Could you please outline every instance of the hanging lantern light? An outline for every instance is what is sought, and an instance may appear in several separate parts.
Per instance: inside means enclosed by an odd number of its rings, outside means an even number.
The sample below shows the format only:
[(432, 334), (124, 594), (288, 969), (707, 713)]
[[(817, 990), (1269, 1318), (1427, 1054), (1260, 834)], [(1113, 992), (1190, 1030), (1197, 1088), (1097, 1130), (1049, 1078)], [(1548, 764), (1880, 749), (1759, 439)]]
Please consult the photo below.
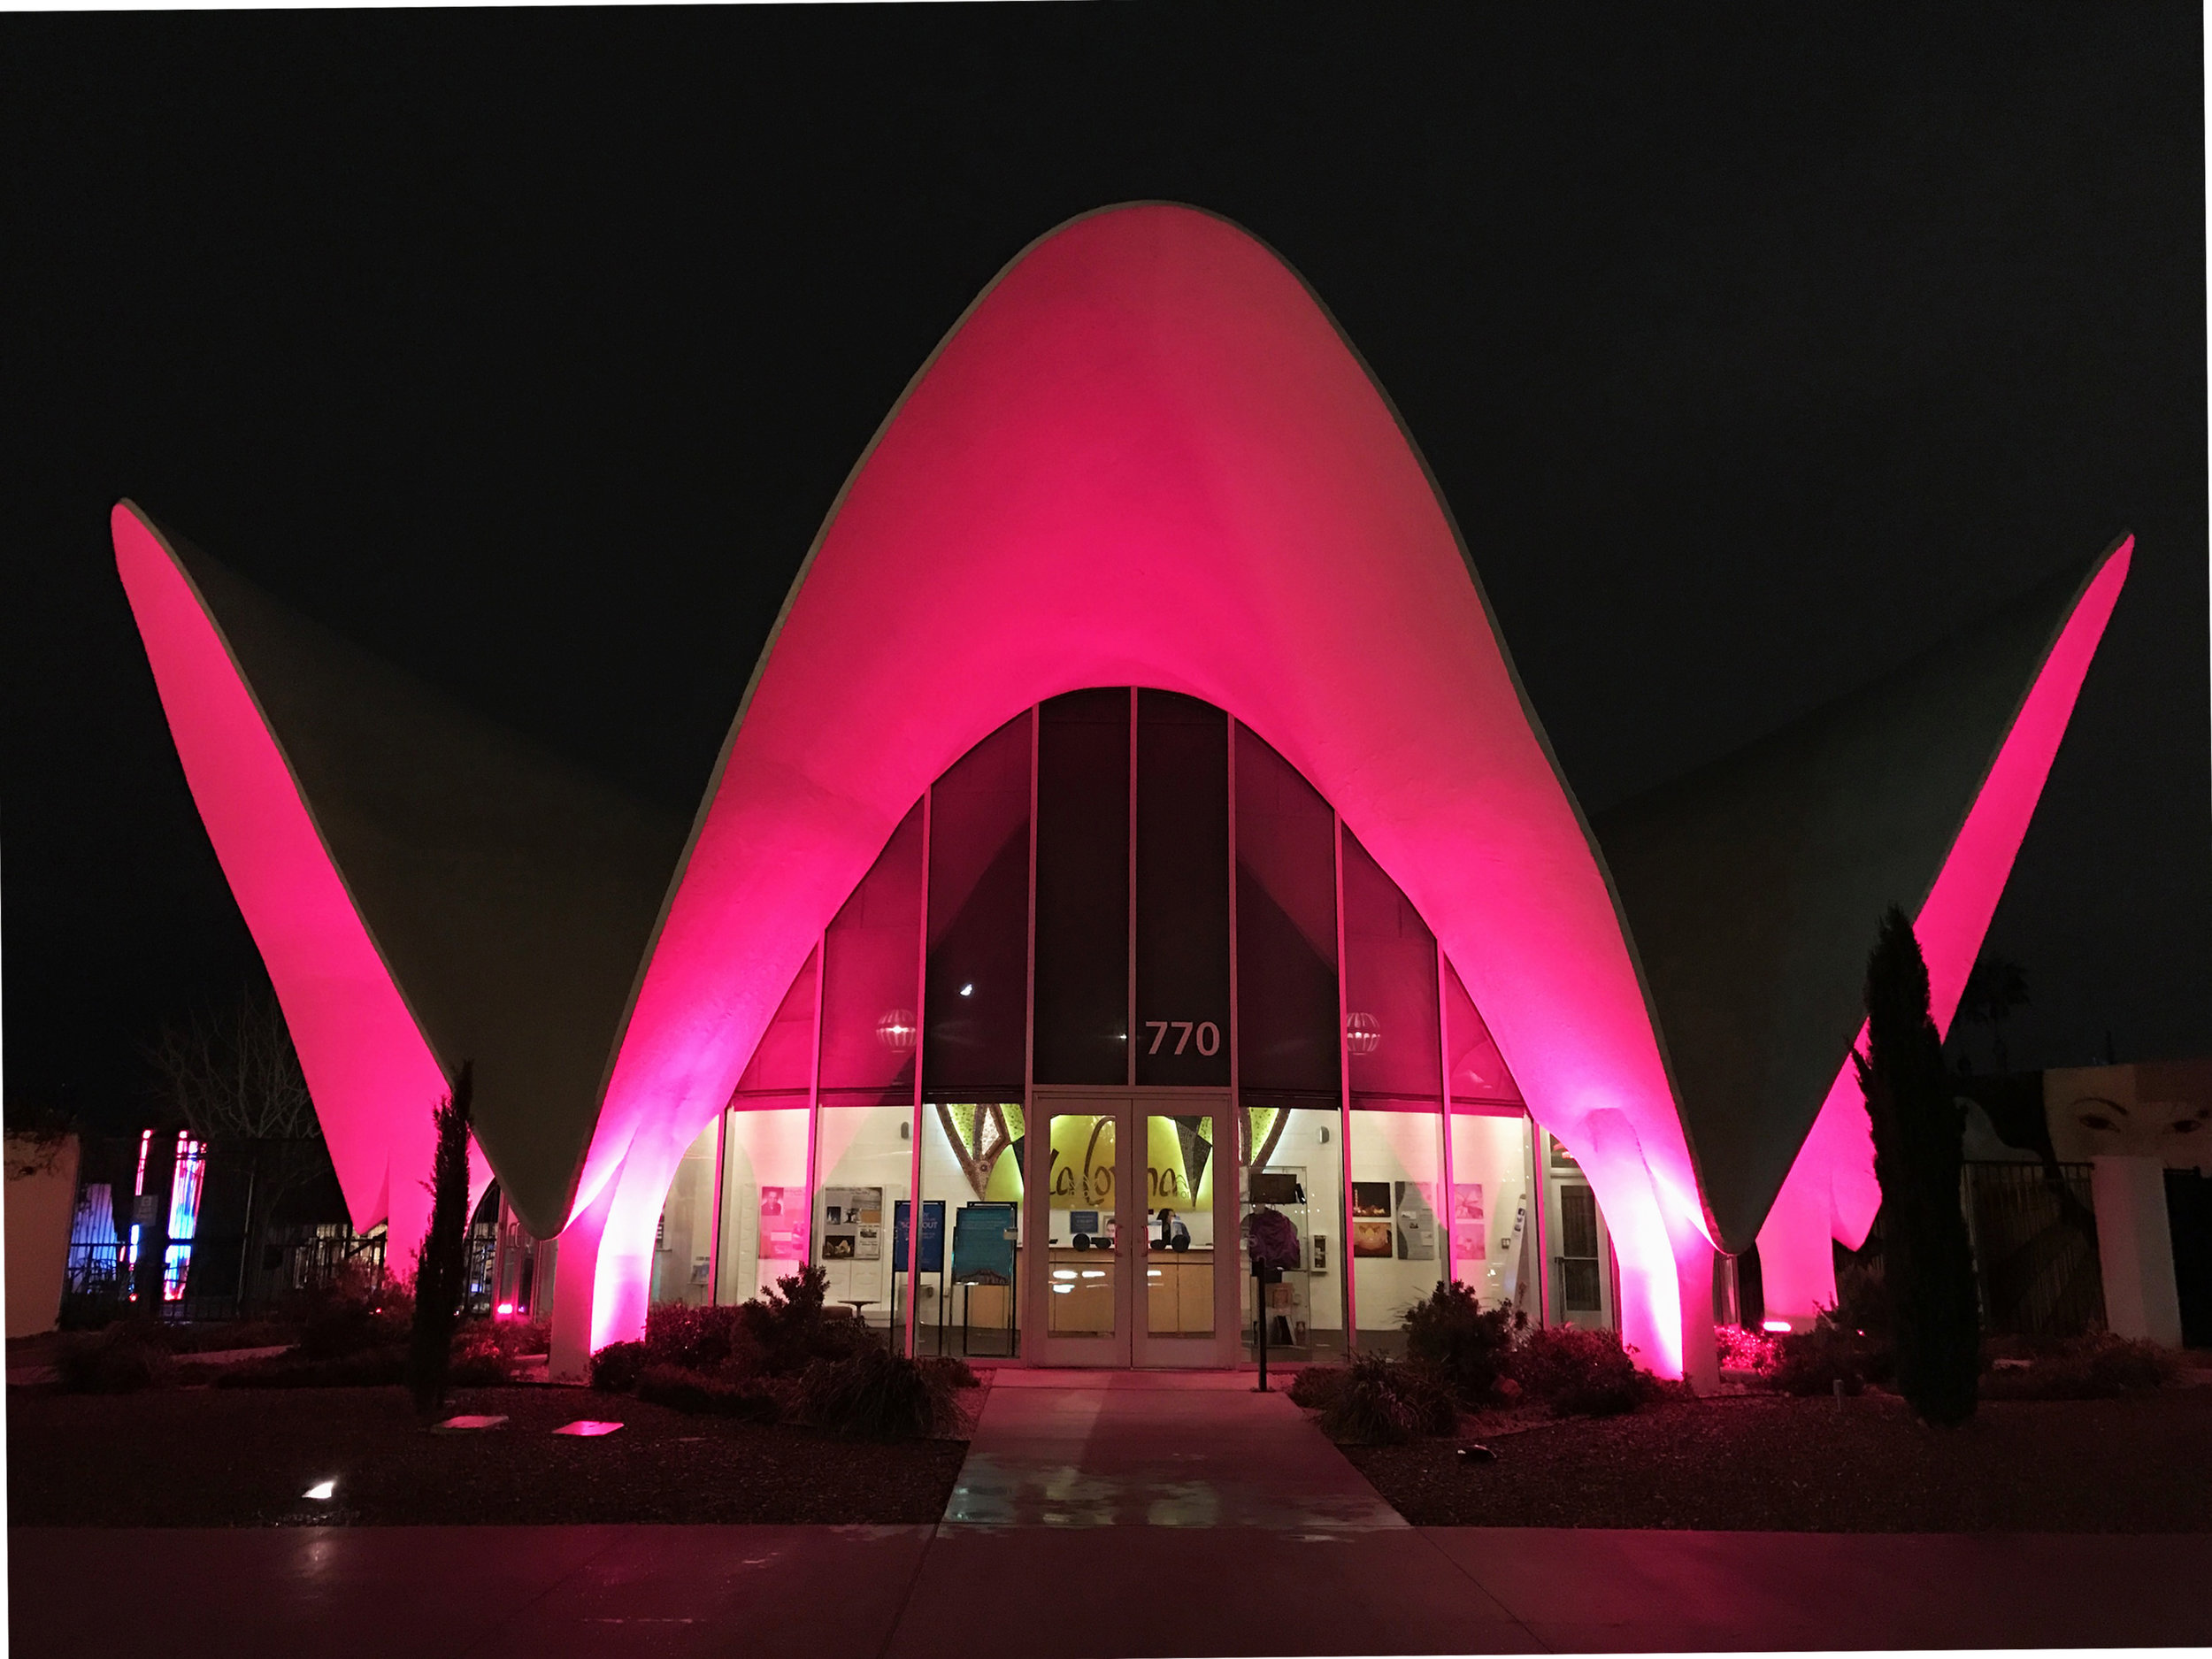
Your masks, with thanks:
[(1362, 1057), (1372, 1055), (1379, 1047), (1381, 1034), (1379, 1024), (1373, 1016), (1365, 1012), (1355, 1011), (1348, 1016), (1345, 1024), (1346, 1046), (1350, 1054)]
[(875, 1026), (877, 1039), (884, 1047), (895, 1052), (908, 1052), (914, 1048), (917, 1037), (917, 1016), (912, 1010), (895, 1009), (883, 1013)]

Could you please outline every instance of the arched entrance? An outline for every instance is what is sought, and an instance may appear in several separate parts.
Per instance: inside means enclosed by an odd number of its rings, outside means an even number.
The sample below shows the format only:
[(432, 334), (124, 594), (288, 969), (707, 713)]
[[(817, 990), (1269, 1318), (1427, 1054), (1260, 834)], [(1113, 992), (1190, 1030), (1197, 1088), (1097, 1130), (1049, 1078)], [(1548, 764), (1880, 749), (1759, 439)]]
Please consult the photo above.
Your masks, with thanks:
[[(1121, 687), (1071, 691), (1016, 715), (933, 781), (816, 943), (723, 1112), (680, 1162), (661, 1214), (651, 1278), (655, 1301), (741, 1302), (809, 1261), (829, 1274), (831, 1299), (915, 1350), (1083, 1364), (1221, 1365), (1251, 1350), (1265, 1319), (1272, 1348), (1302, 1358), (1396, 1345), (1402, 1310), (1451, 1276), (1534, 1318), (1612, 1324), (1617, 1298), (1609, 1242), (1587, 1182), (1556, 1142), (1541, 1155), (1512, 1074), (1430, 928), (1319, 793), (1257, 734), (1212, 704), (1172, 692)], [(1254, 1204), (1287, 1213), (1301, 1237), (1301, 1264), (1257, 1298), (1236, 1241)]]

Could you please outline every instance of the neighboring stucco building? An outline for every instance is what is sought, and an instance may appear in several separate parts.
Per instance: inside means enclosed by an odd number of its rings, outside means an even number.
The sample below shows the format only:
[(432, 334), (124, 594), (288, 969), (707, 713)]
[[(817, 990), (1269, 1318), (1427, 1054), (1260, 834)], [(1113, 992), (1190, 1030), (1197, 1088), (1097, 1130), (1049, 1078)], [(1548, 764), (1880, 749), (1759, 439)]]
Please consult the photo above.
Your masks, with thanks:
[[(1307, 1255), (1268, 1302), (1271, 1329), (1311, 1352), (1388, 1339), (1398, 1309), (1448, 1271), (1540, 1317), (1615, 1323), (1655, 1370), (1710, 1376), (1716, 1255), (1759, 1245), (1768, 1310), (1802, 1317), (1833, 1291), (1829, 1240), (1860, 1241), (1877, 1206), (1865, 1119), (1849, 1070), (1863, 962), (1886, 903), (1913, 911), (1947, 1026), (2129, 566), (2125, 539), (1887, 680), (1594, 822), (1579, 808), (1525, 695), (1448, 510), (1383, 393), (1296, 273), (1235, 226), (1187, 208), (1138, 204), (1085, 217), (1040, 240), (981, 296), (918, 374), (852, 474), (795, 582), (692, 824), (669, 823), (292, 615), (123, 503), (113, 514), (118, 561), (196, 799), (285, 1007), (356, 1223), (420, 1237), (430, 1108), (461, 1061), (473, 1061), (480, 1146), (519, 1226), (558, 1240), (555, 1372), (640, 1328), (649, 1298), (737, 1300), (807, 1258), (865, 1318), (1047, 1362), (1226, 1364), (1253, 1333), (1252, 1287), (1230, 1255), (1253, 1199), (1291, 1210)], [(897, 1204), (919, 1194), (920, 1295), (908, 1292)]]

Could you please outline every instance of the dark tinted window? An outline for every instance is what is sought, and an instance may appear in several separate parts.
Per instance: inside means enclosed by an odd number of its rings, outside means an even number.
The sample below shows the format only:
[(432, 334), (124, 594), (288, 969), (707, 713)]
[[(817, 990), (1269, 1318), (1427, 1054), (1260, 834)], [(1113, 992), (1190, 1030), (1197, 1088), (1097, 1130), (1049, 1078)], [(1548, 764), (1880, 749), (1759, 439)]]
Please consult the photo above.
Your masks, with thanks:
[(1187, 696), (1147, 688), (1138, 699), (1136, 1081), (1149, 1086), (1225, 1086), (1229, 1079), (1227, 719), (1223, 710)]
[(796, 1092), (803, 1095), (812, 1087), (813, 1041), (818, 951), (810, 951), (763, 1036), (737, 1087), (739, 1095)]
[(821, 1085), (825, 1091), (864, 1092), (890, 1102), (910, 1102), (917, 1030), (922, 870), (921, 804), (918, 803), (896, 828), (875, 864), (827, 928)]
[(1320, 795), (1271, 746), (1240, 726), (1236, 733), (1236, 838), (1240, 1088), (1245, 1093), (1280, 1090), (1338, 1099), (1341, 1087), (1337, 1030), (1335, 882), (1332, 810)]
[(1446, 964), (1447, 1051), (1451, 1055), (1449, 1090), (1454, 1102), (1522, 1103), (1518, 1088), (1455, 968)]
[(1441, 1102), (1434, 936), (1398, 887), (1348, 830), (1343, 836), (1343, 883), (1345, 918), (1346, 1049), (1352, 1093), (1402, 1101)]
[(933, 786), (930, 809), (929, 930), (924, 1087), (932, 1092), (1021, 1099), (1024, 1082), (1029, 861), (1031, 719), (1026, 711), (976, 746)]
[(1129, 691), (1114, 688), (1080, 691), (1053, 699), (1041, 705), (1039, 733), (1034, 1065), (1038, 1083), (1122, 1085), (1127, 1078)]

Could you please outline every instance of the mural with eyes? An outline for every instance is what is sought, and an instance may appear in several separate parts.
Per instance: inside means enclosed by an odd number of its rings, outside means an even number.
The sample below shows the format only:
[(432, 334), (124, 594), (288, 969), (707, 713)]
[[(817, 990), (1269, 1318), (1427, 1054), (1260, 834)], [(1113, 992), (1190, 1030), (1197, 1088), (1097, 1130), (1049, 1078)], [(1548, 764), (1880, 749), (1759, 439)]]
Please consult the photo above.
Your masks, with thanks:
[(2212, 1065), (2201, 1063), (2091, 1068), (2046, 1073), (2046, 1102), (2054, 1149), (2062, 1161), (2084, 1161), (2099, 1156), (2151, 1157), (2170, 1167), (2195, 1167), (2212, 1174)]

